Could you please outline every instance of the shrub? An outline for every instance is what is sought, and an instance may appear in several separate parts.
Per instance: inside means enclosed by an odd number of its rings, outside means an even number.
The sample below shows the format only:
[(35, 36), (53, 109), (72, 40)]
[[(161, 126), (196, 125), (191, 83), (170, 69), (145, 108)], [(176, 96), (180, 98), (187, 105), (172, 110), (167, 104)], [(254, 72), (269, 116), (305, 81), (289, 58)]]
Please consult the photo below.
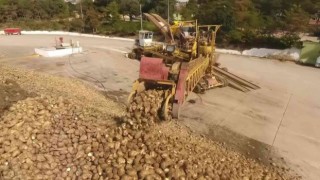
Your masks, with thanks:
[(245, 42), (243, 40), (243, 36), (244, 36), (243, 32), (238, 30), (233, 30), (228, 33), (229, 43), (233, 43), (237, 44)]
[(84, 22), (80, 19), (73, 19), (70, 23), (70, 27), (69, 31), (71, 31), (82, 32), (82, 31), (84, 27)]
[(320, 27), (315, 27), (310, 31), (312, 31), (311, 34), (315, 36), (320, 38)]
[(301, 48), (302, 44), (298, 35), (294, 34), (285, 34), (285, 35), (281, 37), (277, 37), (269, 34), (263, 34), (259, 32), (249, 31), (251, 30), (245, 31), (237, 30), (233, 30), (225, 34), (218, 32), (218, 36), (219, 39), (223, 38), (225, 40), (223, 41), (219, 41), (219, 45), (225, 48), (250, 49), (248, 48), (265, 48), (280, 49), (284, 49), (294, 47)]
[[(140, 22), (136, 21), (118, 21), (116, 22), (111, 24), (109, 23), (105, 23), (101, 25), (98, 29), (98, 32), (104, 34), (109, 34), (107, 35), (114, 34), (121, 36), (131, 36), (137, 34), (140, 29)], [(143, 28), (146, 30), (148, 30), (156, 32), (157, 30), (154, 25), (149, 22), (143, 22)]]
[(300, 40), (300, 37), (298, 35), (294, 34), (288, 34), (284, 35), (284, 36), (280, 38), (280, 42), (282, 43), (285, 48), (295, 47), (300, 48), (302, 48), (302, 44)]

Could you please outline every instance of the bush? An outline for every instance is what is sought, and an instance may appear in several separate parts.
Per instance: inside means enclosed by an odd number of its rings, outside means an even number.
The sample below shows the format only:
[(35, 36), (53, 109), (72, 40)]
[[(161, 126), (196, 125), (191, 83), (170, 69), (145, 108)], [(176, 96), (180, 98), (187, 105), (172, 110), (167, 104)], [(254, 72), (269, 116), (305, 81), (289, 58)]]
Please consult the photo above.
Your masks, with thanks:
[(300, 40), (299, 36), (290, 34), (287, 34), (281, 37), (277, 37), (267, 34), (269, 35), (259, 35), (250, 41), (249, 41), (246, 43), (247, 47), (265, 48), (280, 49), (284, 49), (294, 47), (300, 47), (299, 42), (300, 44)]
[(82, 32), (82, 31), (84, 27), (84, 22), (80, 19), (74, 19), (70, 22), (70, 26), (69, 31), (76, 32)]
[(221, 36), (223, 36), (222, 39), (225, 39), (220, 45), (225, 48), (247, 49), (252, 48), (265, 48), (280, 49), (284, 49), (294, 47), (301, 48), (302, 44), (298, 35), (294, 34), (287, 34), (281, 37), (277, 37), (269, 34), (263, 34), (259, 32), (256, 32), (248, 30), (247, 31), (243, 30), (244, 31), (238, 30), (233, 30), (225, 34), (218, 32), (218, 38), (221, 39)]
[[(140, 29), (140, 22), (134, 21), (126, 22), (128, 21), (118, 21), (114, 23), (113, 24), (105, 23), (101, 25), (98, 29), (98, 32), (104, 34), (110, 35), (110, 34), (122, 36), (129, 36), (136, 35)], [(156, 27), (152, 24), (149, 22), (143, 22), (143, 28), (146, 30), (155, 31), (153, 32), (157, 31)]]
[(2, 28), (9, 27), (18, 27), (22, 29), (23, 30), (67, 30), (67, 31), (69, 30), (67, 24), (69, 24), (65, 21), (30, 21), (32, 20), (25, 21), (21, 20), (19, 21), (9, 22), (1, 25)]
[(283, 47), (288, 48), (293, 47), (302, 48), (302, 42), (300, 41), (300, 37), (298, 35), (294, 34), (288, 34), (284, 35), (284, 36), (280, 38), (280, 41), (283, 45)]
[(135, 35), (140, 29), (140, 23), (136, 22), (131, 22), (120, 21), (116, 22), (113, 26), (115, 34), (116, 33), (122, 35)]
[(229, 43), (236, 44), (243, 43), (244, 41), (243, 42), (243, 37), (244, 35), (242, 31), (237, 30), (233, 30), (228, 33)]
[(320, 27), (314, 27), (311, 31), (313, 32), (311, 33), (312, 35), (320, 38)]

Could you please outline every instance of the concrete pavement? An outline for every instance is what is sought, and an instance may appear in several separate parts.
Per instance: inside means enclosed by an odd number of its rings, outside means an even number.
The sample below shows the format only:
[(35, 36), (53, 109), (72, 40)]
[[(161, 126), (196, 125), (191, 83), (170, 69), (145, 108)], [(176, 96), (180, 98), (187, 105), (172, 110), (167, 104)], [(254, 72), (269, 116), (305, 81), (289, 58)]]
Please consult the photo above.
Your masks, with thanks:
[[(217, 125), (235, 132), (240, 135), (244, 135), (248, 140), (253, 139), (267, 145), (266, 148), (273, 146), (278, 155), (285, 158), (292, 168), (302, 174), (305, 179), (313, 179), (315, 180), (320, 178), (320, 117), (320, 84), (318, 83), (320, 79), (320, 69), (306, 67), (287, 62), (282, 62), (271, 60), (244, 57), (229, 55), (220, 55), (220, 62), (232, 72), (259, 85), (261, 89), (247, 93), (238, 92), (230, 88), (218, 89), (206, 92), (206, 94), (199, 96), (195, 95), (191, 98), (196, 100), (195, 104), (190, 103), (183, 107), (184, 123), (192, 129), (199, 132), (205, 133), (210, 136), (210, 133)], [(244, 146), (245, 144), (240, 144), (236, 146)]]

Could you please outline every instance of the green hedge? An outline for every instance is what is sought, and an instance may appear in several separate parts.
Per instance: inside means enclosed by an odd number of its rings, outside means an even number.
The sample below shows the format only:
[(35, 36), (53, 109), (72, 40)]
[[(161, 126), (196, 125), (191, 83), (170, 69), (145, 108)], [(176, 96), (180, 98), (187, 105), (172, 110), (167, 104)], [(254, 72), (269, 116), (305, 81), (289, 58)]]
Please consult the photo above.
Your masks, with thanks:
[(68, 31), (68, 26), (69, 22), (65, 21), (16, 21), (14, 22), (10, 22), (3, 24), (0, 25), (1, 28), (12, 27), (18, 27), (24, 30), (57, 30)]
[(222, 33), (218, 32), (217, 44), (218, 44), (222, 47), (229, 47), (240, 49), (246, 49), (255, 47), (258, 48), (263, 48), (284, 49), (294, 47), (301, 48), (302, 44), (298, 35), (294, 34), (286, 34), (280, 37), (276, 37), (276, 36), (259, 32), (249, 31), (233, 30), (226, 34), (222, 32)]
[[(112, 34), (122, 36), (127, 36), (136, 35), (137, 33), (140, 29), (140, 22), (132, 22), (122, 21), (118, 21), (111, 25), (106, 23), (101, 25), (98, 29), (98, 32), (102, 34), (106, 34), (108, 35)], [(153, 31), (157, 31), (156, 27), (152, 24), (149, 22), (145, 22), (147, 21), (143, 22), (143, 29)]]
[[(5, 23), (0, 25), (0, 28), (13, 27), (18, 27), (24, 30), (48, 30), (55, 31), (53, 30), (70, 31), (75, 32), (92, 33), (90, 29), (86, 30), (85, 26), (81, 19), (74, 19), (69, 22), (68, 20), (62, 21), (64, 20), (56, 21), (18, 21)], [(99, 34), (126, 36), (136, 35), (140, 28), (140, 22), (136, 22), (118, 21), (113, 24), (103, 23), (98, 27), (97, 32)], [(145, 30), (157, 31), (156, 27), (152, 23), (146, 21), (142, 23)]]

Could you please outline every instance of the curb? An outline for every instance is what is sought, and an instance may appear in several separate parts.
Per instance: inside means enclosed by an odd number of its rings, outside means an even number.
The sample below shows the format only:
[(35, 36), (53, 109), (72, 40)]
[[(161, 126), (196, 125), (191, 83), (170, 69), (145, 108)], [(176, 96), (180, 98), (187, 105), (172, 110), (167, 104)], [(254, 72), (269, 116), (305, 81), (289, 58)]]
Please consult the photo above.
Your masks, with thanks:
[[(126, 41), (130, 41), (132, 42), (136, 41), (134, 39), (126, 38), (117, 37), (105, 36), (99, 35), (85, 34), (72, 32), (58, 31), (21, 31), (22, 35), (66, 35), (73, 36), (88, 37), (95, 38), (110, 39)], [(0, 31), (0, 35), (4, 35), (4, 32), (2, 31)]]

